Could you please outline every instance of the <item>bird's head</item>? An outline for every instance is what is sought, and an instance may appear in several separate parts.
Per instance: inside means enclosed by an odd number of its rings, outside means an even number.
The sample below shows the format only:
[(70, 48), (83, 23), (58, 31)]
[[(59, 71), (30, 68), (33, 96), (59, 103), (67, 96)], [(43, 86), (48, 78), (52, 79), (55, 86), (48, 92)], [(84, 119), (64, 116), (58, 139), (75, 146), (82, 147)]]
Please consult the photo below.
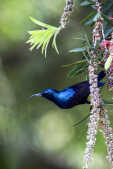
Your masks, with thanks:
[(33, 94), (31, 97), (30, 95), (31, 98), (35, 96), (42, 96), (50, 100), (54, 100), (53, 99), (57, 91), (53, 89), (46, 89), (41, 92), (36, 94)]

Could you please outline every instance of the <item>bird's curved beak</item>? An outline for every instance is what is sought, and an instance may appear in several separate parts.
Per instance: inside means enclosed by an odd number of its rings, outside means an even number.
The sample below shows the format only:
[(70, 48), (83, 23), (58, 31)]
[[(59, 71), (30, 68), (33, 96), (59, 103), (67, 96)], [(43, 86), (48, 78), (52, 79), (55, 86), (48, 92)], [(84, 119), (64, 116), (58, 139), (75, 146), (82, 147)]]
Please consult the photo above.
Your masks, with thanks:
[(34, 94), (30, 96), (28, 97), (31, 98), (35, 96), (42, 96), (42, 94), (40, 93), (36, 93), (38, 94)]

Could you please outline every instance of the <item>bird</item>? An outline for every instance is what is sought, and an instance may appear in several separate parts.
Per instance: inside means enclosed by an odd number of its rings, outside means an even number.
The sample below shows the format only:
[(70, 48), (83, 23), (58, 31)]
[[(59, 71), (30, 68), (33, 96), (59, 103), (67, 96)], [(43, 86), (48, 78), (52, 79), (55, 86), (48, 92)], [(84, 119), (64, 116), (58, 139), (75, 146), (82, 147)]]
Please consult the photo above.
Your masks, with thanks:
[[(90, 93), (90, 85), (88, 80), (81, 82), (73, 85), (64, 89), (59, 91), (55, 89), (50, 88), (48, 89), (43, 90), (42, 92), (31, 95), (30, 98), (31, 98), (35, 96), (41, 96), (56, 104), (57, 106), (63, 109), (68, 109), (78, 105), (85, 104), (90, 104), (89, 100), (88, 102), (88, 97)], [(106, 72), (102, 71), (98, 74), (98, 86), (100, 87), (104, 85), (104, 83), (99, 81), (101, 80), (105, 77), (105, 73)]]

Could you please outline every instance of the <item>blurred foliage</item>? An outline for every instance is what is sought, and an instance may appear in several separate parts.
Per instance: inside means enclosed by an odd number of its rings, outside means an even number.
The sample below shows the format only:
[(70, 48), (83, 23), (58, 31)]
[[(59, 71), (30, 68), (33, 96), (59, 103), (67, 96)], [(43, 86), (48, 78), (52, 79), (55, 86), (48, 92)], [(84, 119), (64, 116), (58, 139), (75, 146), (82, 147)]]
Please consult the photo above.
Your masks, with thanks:
[[(59, 19), (64, 8), (65, 2), (60, 0), (55, 1), (47, 0), (43, 0), (39, 1), (35, 0), (0, 0), (0, 16), (1, 20), (0, 31), (0, 150), (0, 168), (5, 169), (59, 169), (73, 168), (76, 169), (82, 168), (82, 161), (86, 138), (87, 126), (87, 120), (85, 121), (77, 127), (72, 127), (73, 124), (83, 118), (89, 111), (89, 105), (80, 106), (67, 110), (61, 110), (53, 104), (42, 98), (37, 98), (29, 99), (28, 96), (37, 91), (39, 92), (46, 88), (51, 88), (62, 89), (65, 87), (86, 79), (87, 75), (83, 70), (81, 75), (71, 78), (67, 77), (67, 74), (71, 67), (62, 67), (64, 65), (78, 61), (82, 58), (82, 53), (68, 53), (69, 50), (76, 47), (79, 48), (81, 41), (74, 39), (80, 31), (84, 33), (83, 26), (80, 25), (80, 21), (89, 13), (91, 13), (91, 9), (89, 7), (77, 9), (76, 5), (70, 24), (58, 37), (58, 47), (60, 51), (59, 57), (48, 45), (48, 57), (46, 62), (40, 51), (29, 51), (29, 46), (25, 43), (28, 38), (27, 30), (36, 29), (35, 25), (33, 26), (28, 16), (31, 16), (52, 25), (59, 25)], [(99, 169), (104, 169), (109, 168), (108, 164), (104, 158), (106, 152), (103, 137), (100, 133), (97, 137), (98, 141), (96, 146), (95, 163), (98, 163)], [(111, 102), (112, 93), (106, 90), (106, 86), (102, 89), (102, 93), (105, 100)], [(106, 105), (107, 110), (111, 120), (113, 116), (112, 112), (113, 106)], [(91, 32), (89, 27), (85, 27), (84, 29), (89, 32), (89, 37)], [(95, 169), (95, 164), (91, 163), (91, 168)]]

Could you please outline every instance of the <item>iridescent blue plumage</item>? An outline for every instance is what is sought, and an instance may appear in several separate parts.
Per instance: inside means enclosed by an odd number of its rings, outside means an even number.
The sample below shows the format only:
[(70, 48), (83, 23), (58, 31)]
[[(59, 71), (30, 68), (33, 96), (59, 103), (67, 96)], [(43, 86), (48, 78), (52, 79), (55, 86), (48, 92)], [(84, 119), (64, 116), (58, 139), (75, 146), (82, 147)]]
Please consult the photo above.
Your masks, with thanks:
[[(49, 100), (53, 102), (58, 106), (61, 108), (65, 109), (69, 108), (73, 108), (71, 107), (82, 104), (87, 104), (89, 103), (88, 98), (88, 97), (90, 93), (90, 91), (89, 86), (90, 86), (88, 81), (84, 81), (84, 82), (79, 83), (64, 89), (65, 90), (58, 91), (54, 89), (47, 89), (38, 94), (35, 94), (30, 97), (37, 96), (42, 96)], [(99, 81), (104, 78), (105, 74), (104, 71), (101, 71), (98, 76), (98, 79)], [(98, 82), (99, 87), (105, 85), (101, 82)]]

